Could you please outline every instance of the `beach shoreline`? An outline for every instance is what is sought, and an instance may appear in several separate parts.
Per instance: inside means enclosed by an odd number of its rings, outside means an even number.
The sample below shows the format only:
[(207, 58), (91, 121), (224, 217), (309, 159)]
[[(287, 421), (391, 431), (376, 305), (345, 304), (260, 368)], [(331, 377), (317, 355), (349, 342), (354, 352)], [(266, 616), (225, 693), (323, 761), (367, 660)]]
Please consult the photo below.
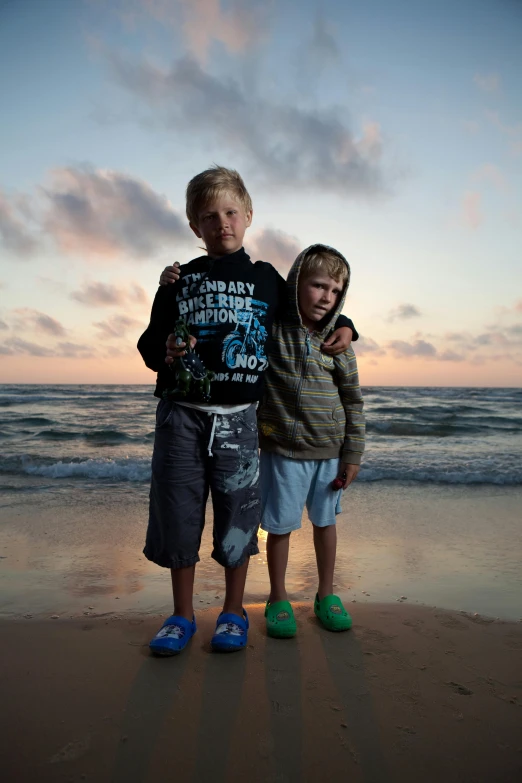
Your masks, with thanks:
[[(441, 607), (516, 621), (522, 618), (522, 529), (519, 523), (519, 510), (522, 505), (522, 487), (476, 487), (355, 483), (343, 496), (343, 512), (338, 518), (338, 553), (334, 588), (347, 604), (407, 601), (414, 604)], [(32, 478), (27, 477), (21, 490), (5, 493), (0, 513), (0, 617), (41, 617), (98, 614), (146, 614), (171, 612), (170, 574), (146, 560), (142, 553), (148, 510), (147, 486), (80, 487), (71, 482), (59, 482), (25, 491)], [(317, 581), (311, 526), (304, 514), (302, 529), (292, 535), (287, 584), (293, 600), (313, 600)], [(223, 600), (223, 571), (210, 557), (212, 546), (212, 511), (209, 503), (196, 578), (195, 609), (217, 608)], [(259, 554), (251, 558), (245, 600), (254, 603), (267, 599), (266, 535), (260, 532)]]
[(331, 634), (320, 627), (309, 603), (297, 603), (298, 636), (291, 641), (266, 638), (262, 604), (248, 605), (251, 627), (247, 651), (227, 656), (212, 654), (208, 645), (218, 611), (211, 607), (197, 612), (198, 632), (184, 654), (167, 660), (150, 657), (147, 645), (160, 620), (158, 616), (85, 617), (79, 620), (0, 620), (3, 655), (2, 680), (3, 703), (0, 738), (5, 779), (12, 783), (92, 780), (101, 783), (151, 783), (167, 773), (185, 781), (354, 781), (391, 782), (460, 783), (516, 783), (522, 772), (522, 743), (520, 739), (522, 625), (407, 604), (362, 604), (353, 609), (354, 627), (349, 633)]

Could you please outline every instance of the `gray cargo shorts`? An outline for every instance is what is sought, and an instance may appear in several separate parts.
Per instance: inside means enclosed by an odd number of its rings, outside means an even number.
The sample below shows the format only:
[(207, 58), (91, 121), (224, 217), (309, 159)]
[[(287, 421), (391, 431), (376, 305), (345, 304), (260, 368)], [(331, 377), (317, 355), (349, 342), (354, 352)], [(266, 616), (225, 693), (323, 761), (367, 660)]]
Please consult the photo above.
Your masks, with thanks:
[(256, 408), (254, 404), (240, 413), (216, 414), (184, 407), (170, 401), (160, 400), (157, 409), (148, 525), (144, 555), (159, 566), (176, 569), (190, 566), (199, 561), (199, 549), (205, 521), (205, 508), (210, 490), (214, 515), (212, 556), (222, 567), (240, 567), (250, 555), (258, 554), (257, 535), (260, 518), (258, 441)]

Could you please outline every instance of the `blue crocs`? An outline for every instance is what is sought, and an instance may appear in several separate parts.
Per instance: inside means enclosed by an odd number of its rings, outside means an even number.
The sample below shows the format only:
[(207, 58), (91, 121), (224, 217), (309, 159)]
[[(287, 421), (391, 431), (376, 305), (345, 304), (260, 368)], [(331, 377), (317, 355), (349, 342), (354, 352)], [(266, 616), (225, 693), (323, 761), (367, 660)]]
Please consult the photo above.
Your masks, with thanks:
[(171, 656), (179, 654), (186, 646), (196, 631), (196, 622), (194, 616), (192, 622), (181, 616), (173, 615), (166, 619), (161, 628), (149, 644), (149, 647), (152, 653), (159, 656)]
[(249, 623), (247, 612), (243, 608), (243, 617), (233, 613), (226, 613), (222, 612), (218, 617), (215, 631), (211, 641), (211, 647), (213, 651), (224, 652), (232, 652), (245, 648), (247, 643)]

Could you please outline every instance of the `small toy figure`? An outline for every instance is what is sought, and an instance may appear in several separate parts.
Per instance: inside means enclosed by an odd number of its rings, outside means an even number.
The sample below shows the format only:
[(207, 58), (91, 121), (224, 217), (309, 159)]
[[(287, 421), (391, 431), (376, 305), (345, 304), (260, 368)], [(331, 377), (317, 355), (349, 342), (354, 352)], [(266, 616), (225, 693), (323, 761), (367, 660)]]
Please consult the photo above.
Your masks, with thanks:
[(183, 319), (179, 319), (175, 324), (174, 333), (176, 337), (176, 344), (186, 343), (185, 355), (176, 359), (170, 366), (175, 378), (176, 384), (174, 388), (165, 389), (163, 393), (163, 399), (178, 399), (187, 397), (196, 402), (208, 402), (210, 398), (210, 385), (215, 376), (215, 372), (207, 371), (203, 363), (190, 346), (189, 333), (188, 327)]

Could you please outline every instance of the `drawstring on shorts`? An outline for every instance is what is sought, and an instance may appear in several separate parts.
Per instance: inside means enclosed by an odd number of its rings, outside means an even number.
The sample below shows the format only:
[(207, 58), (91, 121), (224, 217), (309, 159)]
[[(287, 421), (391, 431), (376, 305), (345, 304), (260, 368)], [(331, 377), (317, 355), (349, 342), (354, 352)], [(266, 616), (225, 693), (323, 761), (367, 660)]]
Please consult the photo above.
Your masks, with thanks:
[(217, 413), (211, 413), (209, 412), (208, 416), (213, 416), (213, 420), (212, 425), (208, 447), (208, 455), (213, 457), (212, 448), (215, 434), (217, 419)]

